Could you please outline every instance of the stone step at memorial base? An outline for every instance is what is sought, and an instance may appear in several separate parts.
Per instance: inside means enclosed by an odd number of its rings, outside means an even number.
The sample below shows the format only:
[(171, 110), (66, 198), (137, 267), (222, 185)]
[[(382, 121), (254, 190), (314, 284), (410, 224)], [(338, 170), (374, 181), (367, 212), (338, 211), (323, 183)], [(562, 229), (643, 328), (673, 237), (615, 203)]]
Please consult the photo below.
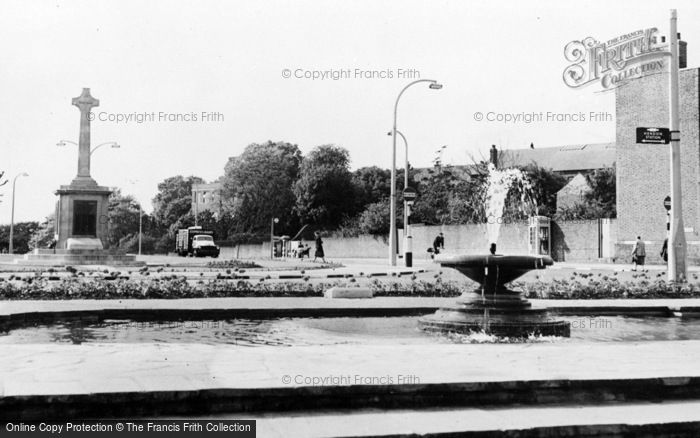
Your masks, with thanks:
[(135, 255), (112, 254), (103, 250), (53, 250), (41, 249), (25, 255), (22, 259), (15, 259), (13, 263), (21, 265), (49, 266), (64, 265), (95, 265), (118, 266), (145, 266), (145, 262), (141, 261), (137, 261)]

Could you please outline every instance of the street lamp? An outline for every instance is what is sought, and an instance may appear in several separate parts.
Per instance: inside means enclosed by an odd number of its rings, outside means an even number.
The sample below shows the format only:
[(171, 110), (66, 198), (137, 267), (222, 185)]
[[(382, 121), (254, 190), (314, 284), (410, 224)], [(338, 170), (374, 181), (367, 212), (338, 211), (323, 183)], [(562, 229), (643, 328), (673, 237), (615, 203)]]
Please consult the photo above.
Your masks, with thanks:
[(12, 196), (11, 215), (11, 221), (9, 239), (9, 253), (13, 255), (13, 240), (14, 218), (15, 194), (15, 188), (18, 177), (23, 176), (30, 176), (25, 172), (15, 175), (13, 182)]
[(279, 218), (273, 217), (271, 220), (271, 230), (270, 234), (271, 250), (271, 259), (274, 259), (274, 224), (279, 222)]
[(395, 102), (394, 111), (392, 143), (393, 143), (392, 152), (391, 184), (390, 199), (390, 234), (389, 238), (390, 242), (389, 248), (390, 254), (389, 258), (391, 266), (396, 266), (397, 239), (396, 232), (396, 186), (395, 182), (396, 168), (396, 147), (397, 125), (397, 116), (399, 100), (404, 92), (411, 86), (422, 82), (426, 82), (430, 83), (429, 88), (438, 90), (442, 88), (441, 84), (434, 80), (426, 79), (420, 79), (410, 83), (403, 88), (398, 95)]
[[(138, 255), (141, 256), (142, 252), (142, 222), (143, 212), (141, 203), (137, 201), (139, 205), (139, 229), (138, 250)], [(133, 186), (139, 180), (129, 180), (130, 184)]]
[[(100, 144), (96, 146), (90, 151), (90, 156), (93, 153), (99, 148), (106, 145), (111, 145), (112, 148), (120, 148), (120, 145), (116, 142), (111, 141), (113, 142), (107, 142)], [(75, 142), (68, 140), (60, 140), (57, 144), (57, 146), (62, 147), (66, 146), (66, 143), (70, 143), (77, 146), (79, 145)]]
[(91, 151), (90, 153), (91, 155), (99, 148), (106, 145), (111, 145), (111, 148), (120, 148), (120, 146), (118, 143), (114, 142), (106, 142), (94, 147)]
[[(407, 140), (402, 131), (396, 130), (396, 132), (403, 140), (405, 147), (405, 166), (404, 185), (404, 189), (408, 187), (409, 179), (408, 174), (409, 174), (408, 151), (408, 147)], [(404, 200), (404, 215), (403, 213), (404, 221), (404, 238), (406, 237), (407, 233), (408, 214), (407, 207), (405, 198)], [(391, 136), (393, 131), (388, 131), (387, 135)]]

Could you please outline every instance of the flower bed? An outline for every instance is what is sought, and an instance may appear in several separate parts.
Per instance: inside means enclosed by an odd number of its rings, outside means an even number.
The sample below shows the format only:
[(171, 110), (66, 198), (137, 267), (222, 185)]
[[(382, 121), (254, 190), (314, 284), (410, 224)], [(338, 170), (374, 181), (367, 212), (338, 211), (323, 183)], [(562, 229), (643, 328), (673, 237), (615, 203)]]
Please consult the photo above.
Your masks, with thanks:
[(672, 298), (700, 298), (700, 287), (697, 283), (677, 284), (658, 279), (654, 280), (644, 279), (637, 281), (620, 281), (616, 278), (604, 276), (598, 277), (579, 275), (582, 279), (565, 280), (553, 280), (546, 282), (538, 281), (530, 283), (513, 283), (513, 287), (524, 291), (527, 298), (555, 299), (649, 299)]
[[(296, 281), (271, 282), (261, 278), (257, 281), (224, 279), (189, 281), (183, 276), (174, 275), (158, 278), (130, 278), (114, 276), (106, 278), (93, 278), (74, 273), (72, 277), (66, 278), (31, 276), (24, 277), (20, 280), (0, 281), (0, 300), (54, 300), (77, 299), (167, 299), (221, 297), (322, 297), (325, 290), (335, 286), (369, 286), (376, 296), (397, 297), (458, 297), (463, 291), (474, 289), (474, 283), (466, 282), (445, 281), (438, 274), (431, 280), (419, 280), (414, 276), (394, 279), (339, 279), (335, 281), (310, 282), (308, 276)], [(512, 283), (510, 288), (522, 290), (527, 298), (552, 299), (611, 299), (700, 298), (700, 285), (696, 283), (677, 285), (658, 279), (653, 280), (645, 278), (635, 281), (620, 281), (614, 277), (581, 274), (570, 279)]]
[[(0, 300), (55, 300), (78, 299), (162, 299), (232, 297), (322, 297), (325, 290), (335, 286), (348, 286), (347, 281), (324, 282), (314, 283), (306, 281), (274, 282), (253, 282), (245, 280), (231, 281), (213, 280), (194, 283), (188, 281), (183, 277), (173, 276), (165, 279), (126, 279), (110, 280), (85, 278), (81, 279), (69, 278), (57, 282), (41, 278), (35, 278), (20, 282), (5, 281), (0, 283)], [(458, 296), (460, 291), (456, 284), (437, 282), (413, 281), (407, 283), (373, 281), (371, 286), (377, 296)]]
[(252, 261), (238, 260), (222, 260), (218, 261), (212, 261), (208, 262), (206, 266), (210, 268), (219, 268), (223, 269), (230, 268), (242, 268), (246, 269), (255, 268), (262, 268), (262, 266), (257, 263)]

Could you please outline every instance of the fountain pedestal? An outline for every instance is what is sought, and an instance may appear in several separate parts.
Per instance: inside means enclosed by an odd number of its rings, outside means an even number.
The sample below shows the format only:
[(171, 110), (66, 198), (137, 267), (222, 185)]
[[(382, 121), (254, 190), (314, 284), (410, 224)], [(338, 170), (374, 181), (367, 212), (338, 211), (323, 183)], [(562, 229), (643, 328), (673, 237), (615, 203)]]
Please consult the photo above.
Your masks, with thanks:
[(464, 293), (458, 300), (456, 307), (440, 309), (434, 314), (421, 318), (419, 322), (421, 328), (428, 331), (466, 333), (482, 331), (499, 336), (516, 337), (526, 337), (532, 334), (547, 336), (570, 336), (570, 326), (568, 322), (555, 320), (549, 317), (546, 309), (532, 308), (531, 303), (519, 292), (507, 289), (504, 285), (535, 269), (542, 269), (554, 263), (550, 257), (540, 256), (464, 255), (466, 256), (437, 256), (435, 261), (446, 267), (453, 268), (481, 285), (473, 291)]

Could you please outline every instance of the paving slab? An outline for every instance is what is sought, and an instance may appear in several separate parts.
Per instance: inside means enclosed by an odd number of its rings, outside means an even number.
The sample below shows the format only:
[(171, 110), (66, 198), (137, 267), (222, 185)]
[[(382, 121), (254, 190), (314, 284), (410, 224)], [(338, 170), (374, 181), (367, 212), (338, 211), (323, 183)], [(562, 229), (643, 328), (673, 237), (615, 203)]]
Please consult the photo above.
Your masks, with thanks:
[[(524, 406), (504, 408), (473, 408), (414, 410), (394, 410), (386, 411), (372, 410), (254, 415), (242, 415), (235, 417), (228, 415), (203, 417), (212, 419), (235, 418), (255, 419), (258, 436), (271, 437), (287, 437), (291, 435), (309, 437), (339, 437), (425, 435), (435, 436), (471, 432), (492, 432), (501, 434), (507, 431), (509, 437), (528, 436), (579, 436), (586, 433), (590, 436), (601, 434), (607, 436), (628, 432), (627, 437), (650, 428), (628, 426), (667, 425), (664, 430), (680, 432), (684, 426), (695, 432), (684, 436), (697, 436), (700, 432), (700, 401), (606, 404), (595, 406), (576, 404), (565, 406)], [(532, 429), (557, 428), (547, 433), (535, 434)], [(682, 425), (677, 423), (695, 423), (690, 425)]]
[(665, 341), (661, 342), (548, 344), (372, 345), (347, 345), (284, 347), (244, 347), (232, 345), (172, 344), (84, 344), (80, 345), (46, 344), (4, 345), (0, 361), (0, 396), (60, 394), (82, 394), (102, 391), (106, 388), (115, 388), (122, 392), (137, 391), (165, 391), (222, 388), (287, 388), (313, 386), (348, 386), (370, 384), (428, 384), (478, 382), (608, 379), (700, 377), (700, 341)]

